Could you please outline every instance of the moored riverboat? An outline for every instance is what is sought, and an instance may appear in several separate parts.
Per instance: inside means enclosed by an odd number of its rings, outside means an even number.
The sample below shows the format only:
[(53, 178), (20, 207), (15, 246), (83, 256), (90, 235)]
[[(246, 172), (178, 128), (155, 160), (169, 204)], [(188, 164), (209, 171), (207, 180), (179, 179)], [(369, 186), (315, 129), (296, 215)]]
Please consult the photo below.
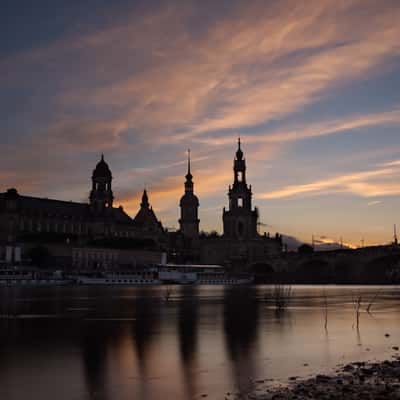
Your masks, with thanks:
[(9, 267), (0, 269), (0, 286), (61, 286), (73, 284), (73, 280), (65, 277), (61, 271), (45, 271), (29, 267), (17, 266), (19, 267)]
[(164, 283), (171, 284), (196, 284), (219, 285), (226, 285), (249, 284), (253, 283), (254, 279), (254, 275), (243, 273), (234, 273), (226, 270), (223, 266), (215, 265), (191, 264), (161, 264), (157, 266), (159, 279)]
[(158, 273), (153, 267), (146, 270), (122, 271), (91, 271), (81, 272), (74, 277), (75, 282), (81, 285), (153, 285), (162, 284), (158, 277)]
[(72, 276), (77, 284), (84, 285), (148, 285), (171, 284), (189, 284), (212, 285), (226, 285), (249, 284), (253, 283), (254, 279), (252, 275), (243, 273), (239, 274), (228, 272), (222, 266), (216, 265), (175, 264), (158, 264), (151, 267), (144, 268), (140, 270), (135, 270), (97, 271), (92, 271), (80, 272), (76, 275)]

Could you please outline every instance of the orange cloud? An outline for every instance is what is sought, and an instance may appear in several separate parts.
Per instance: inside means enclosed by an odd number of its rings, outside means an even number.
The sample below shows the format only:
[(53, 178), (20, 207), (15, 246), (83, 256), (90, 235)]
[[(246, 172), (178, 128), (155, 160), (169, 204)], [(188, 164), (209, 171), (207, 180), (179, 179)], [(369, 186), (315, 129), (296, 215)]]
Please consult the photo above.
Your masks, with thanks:
[(335, 177), (304, 184), (294, 185), (290, 185), (280, 189), (266, 193), (262, 193), (256, 197), (266, 199), (275, 199), (309, 195), (318, 195), (330, 193), (351, 193), (363, 197), (370, 197), (394, 195), (400, 194), (400, 184), (396, 183), (388, 183), (384, 181), (376, 181), (376, 177), (386, 179), (389, 177), (394, 179), (398, 176), (399, 170), (392, 168), (385, 168), (375, 170), (335, 176)]
[[(309, 1), (300, 5), (295, 1), (284, 1), (266, 7), (264, 2), (255, 2), (234, 8), (198, 35), (191, 34), (187, 24), (195, 5), (188, 3), (179, 10), (166, 6), (143, 16), (128, 16), (126, 22), (87, 34), (67, 37), (47, 48), (37, 49), (5, 61), (0, 66), (0, 70), (8, 70), (7, 82), (23, 78), (22, 66), (33, 64), (38, 75), (42, 69), (57, 80), (57, 73), (62, 73), (62, 90), (55, 95), (56, 105), (61, 109), (75, 108), (80, 104), (89, 110), (87, 117), (89, 121), (111, 108), (118, 129), (138, 128), (134, 134), (149, 142), (170, 143), (171, 139), (185, 141), (209, 132), (255, 126), (290, 114), (315, 101), (327, 90), (353, 79), (363, 78), (381, 68), (387, 68), (386, 61), (400, 52), (399, 44), (400, 28), (397, 22), (400, 18), (400, 8), (378, 5), (372, 1), (349, 0), (345, 2), (329, 1)], [(66, 58), (72, 72), (55, 69), (58, 61), (61, 67)], [(296, 140), (297, 132), (288, 132), (286, 140)], [(370, 12), (358, 13), (360, 7)], [(83, 86), (77, 76), (86, 81)], [(113, 127), (109, 135), (114, 136)]]
[[(173, 176), (162, 179), (156, 184), (148, 187), (149, 199), (156, 213), (162, 215), (168, 225), (176, 225), (179, 218), (179, 201), (184, 192), (184, 173), (180, 176)], [(197, 169), (194, 173), (195, 192), (200, 201), (200, 214), (211, 210), (201, 208), (202, 201), (213, 196), (218, 192), (221, 196), (221, 205), (227, 201), (225, 196), (228, 185), (232, 181), (233, 177), (230, 163), (223, 162), (220, 164), (212, 167)], [(131, 215), (135, 215), (139, 207), (142, 191), (133, 191), (132, 193), (128, 192), (117, 194), (117, 202), (123, 205), (125, 210)], [(216, 174), (214, 170), (222, 171), (224, 172)], [(222, 212), (222, 205), (219, 207)]]
[[(267, 132), (262, 134), (246, 134), (246, 144), (260, 144), (264, 143), (275, 144), (287, 142), (297, 141), (336, 134), (342, 134), (345, 132), (351, 132), (366, 127), (370, 127), (380, 125), (400, 125), (400, 108), (389, 111), (359, 115), (318, 122), (305, 125), (299, 125), (295, 128), (282, 129), (278, 131)], [(232, 137), (203, 137), (195, 138), (195, 141), (204, 144), (218, 146), (227, 145), (231, 145), (232, 141)], [(388, 166), (395, 165), (399, 165), (389, 163)], [(397, 161), (394, 163), (400, 163)]]

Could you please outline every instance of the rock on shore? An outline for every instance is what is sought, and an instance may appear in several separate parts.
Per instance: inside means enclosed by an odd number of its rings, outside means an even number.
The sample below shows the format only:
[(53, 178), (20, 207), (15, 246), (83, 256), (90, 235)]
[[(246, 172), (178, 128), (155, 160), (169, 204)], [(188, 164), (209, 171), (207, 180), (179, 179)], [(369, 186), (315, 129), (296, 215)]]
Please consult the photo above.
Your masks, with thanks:
[(277, 389), (271, 389), (257, 398), (260, 400), (303, 400), (307, 399), (336, 400), (336, 399), (385, 400), (400, 399), (400, 357), (397, 357), (393, 360), (380, 363), (369, 363), (359, 362), (346, 365), (339, 370), (335, 376), (318, 375), (310, 379), (294, 383), (286, 387)]

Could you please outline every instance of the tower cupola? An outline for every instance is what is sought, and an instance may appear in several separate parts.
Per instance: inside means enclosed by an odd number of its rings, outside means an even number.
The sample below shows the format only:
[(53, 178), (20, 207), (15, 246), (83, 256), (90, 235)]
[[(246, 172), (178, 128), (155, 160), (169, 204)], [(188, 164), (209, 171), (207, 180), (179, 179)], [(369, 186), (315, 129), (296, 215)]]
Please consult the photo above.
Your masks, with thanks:
[(238, 160), (242, 160), (243, 158), (243, 152), (241, 148), (241, 141), (239, 136), (238, 141), (238, 148), (236, 152), (236, 159)]
[(93, 171), (92, 178), (92, 189), (89, 196), (90, 204), (91, 208), (96, 212), (101, 212), (105, 209), (112, 207), (114, 197), (112, 190), (112, 174), (110, 169), (108, 165), (104, 159), (103, 153), (100, 160)]

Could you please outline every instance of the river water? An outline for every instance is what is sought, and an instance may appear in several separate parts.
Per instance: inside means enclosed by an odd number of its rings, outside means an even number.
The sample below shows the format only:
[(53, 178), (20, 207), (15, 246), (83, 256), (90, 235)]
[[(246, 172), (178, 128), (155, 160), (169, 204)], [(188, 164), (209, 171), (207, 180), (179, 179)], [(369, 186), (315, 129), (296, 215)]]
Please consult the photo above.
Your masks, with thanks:
[[(400, 345), (400, 287), (320, 286), (293, 286), (290, 303), (285, 311), (279, 313), (270, 299), (272, 288), (268, 286), (240, 287), (205, 286), (157, 286), (153, 287), (90, 287), (0, 288), (0, 398), (7, 400), (39, 399), (44, 400), (114, 400), (197, 399), (201, 398), (214, 399), (234, 398), (233, 394), (244, 393), (258, 394), (267, 386), (287, 381), (292, 376), (306, 377), (315, 373), (333, 372), (339, 364), (353, 361), (386, 359), (395, 354), (393, 347)], [(361, 297), (359, 324), (357, 328), (354, 300)], [(372, 301), (369, 314), (365, 310)]]

